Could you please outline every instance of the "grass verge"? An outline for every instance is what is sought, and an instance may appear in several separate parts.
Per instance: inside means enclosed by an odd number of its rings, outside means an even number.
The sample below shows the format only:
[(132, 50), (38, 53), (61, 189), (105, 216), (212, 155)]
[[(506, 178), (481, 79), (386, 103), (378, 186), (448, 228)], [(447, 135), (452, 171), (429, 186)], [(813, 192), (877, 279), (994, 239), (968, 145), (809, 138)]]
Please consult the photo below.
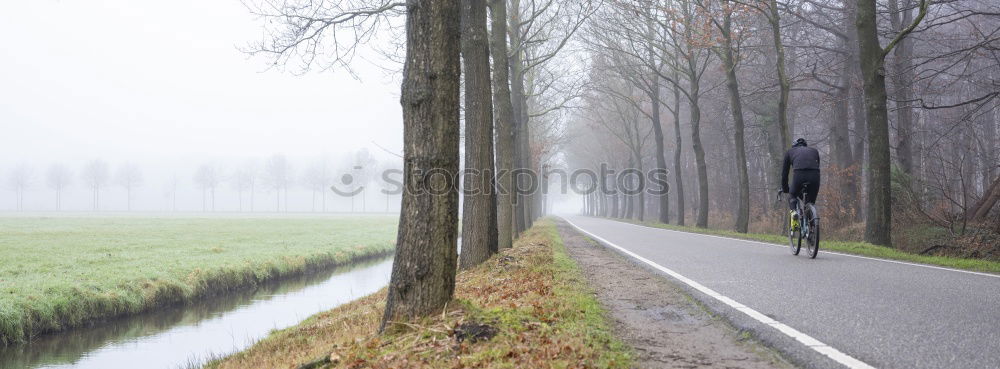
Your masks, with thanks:
[[(827, 250), (863, 256), (911, 262), (974, 271), (993, 273), (1000, 273), (1000, 262), (986, 260), (924, 255), (910, 253), (887, 247), (861, 242), (851, 242), (821, 239), (820, 252)], [(706, 229), (689, 226), (680, 226), (655, 222), (640, 222), (635, 220), (606, 218), (612, 220), (658, 228), (685, 232), (720, 236), (771, 243), (786, 246), (788, 245), (788, 238), (780, 235), (750, 233), (746, 234), (728, 230)]]
[(613, 336), (602, 309), (580, 273), (576, 264), (566, 253), (554, 224), (543, 219), (515, 242), (515, 247), (504, 251), (475, 268), (459, 273), (454, 300), (441, 314), (406, 323), (400, 323), (380, 336), (377, 331), (384, 307), (385, 290), (312, 317), (296, 326), (276, 332), (247, 350), (207, 364), (208, 368), (245, 368), (249, 367), (290, 368), (366, 367), (375, 368), (423, 367), (544, 368), (628, 368), (631, 362), (629, 349)]
[(394, 217), (167, 217), (121, 216), (61, 217), (0, 217), (0, 307), (0, 345), (21, 342), (39, 334), (90, 324), (104, 319), (146, 311), (236, 289), (251, 287), (266, 281), (389, 254), (393, 250), (396, 222)]

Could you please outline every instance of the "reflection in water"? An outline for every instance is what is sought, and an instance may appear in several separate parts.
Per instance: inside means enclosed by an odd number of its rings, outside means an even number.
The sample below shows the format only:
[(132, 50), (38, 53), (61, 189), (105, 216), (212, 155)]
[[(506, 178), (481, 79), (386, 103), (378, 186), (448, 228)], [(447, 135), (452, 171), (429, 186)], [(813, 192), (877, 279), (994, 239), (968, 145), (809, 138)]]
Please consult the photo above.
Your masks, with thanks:
[(295, 324), (314, 314), (372, 293), (387, 285), (391, 269), (391, 258), (380, 261), (268, 283), (257, 289), (237, 292), (191, 304), (168, 307), (149, 313), (101, 323), (94, 326), (43, 336), (28, 344), (0, 348), (0, 369), (26, 368), (178, 368), (244, 349), (265, 336), (273, 329), (281, 329)]

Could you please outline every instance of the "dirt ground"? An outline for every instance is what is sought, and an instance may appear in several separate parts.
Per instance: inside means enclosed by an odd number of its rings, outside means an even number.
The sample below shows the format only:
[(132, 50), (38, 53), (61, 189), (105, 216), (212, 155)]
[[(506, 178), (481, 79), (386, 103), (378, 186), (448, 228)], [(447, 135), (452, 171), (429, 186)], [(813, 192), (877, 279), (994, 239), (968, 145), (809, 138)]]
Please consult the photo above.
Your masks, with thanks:
[(777, 354), (708, 312), (693, 299), (666, 277), (641, 267), (579, 233), (561, 219), (557, 224), (568, 253), (576, 260), (601, 303), (608, 311), (617, 335), (636, 350), (636, 367), (645, 368), (793, 368)]

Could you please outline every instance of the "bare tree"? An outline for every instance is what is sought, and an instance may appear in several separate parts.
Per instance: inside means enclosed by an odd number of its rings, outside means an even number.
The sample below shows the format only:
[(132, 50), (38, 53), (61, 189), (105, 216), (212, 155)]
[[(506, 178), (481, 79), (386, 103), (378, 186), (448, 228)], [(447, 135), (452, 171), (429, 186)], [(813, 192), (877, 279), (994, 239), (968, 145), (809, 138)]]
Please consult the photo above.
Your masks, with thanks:
[(380, 163), (378, 172), (381, 173), (382, 177), (380, 182), (381, 186), (381, 191), (386, 197), (386, 203), (385, 212), (390, 213), (391, 205), (396, 191), (399, 190), (398, 185), (399, 175), (402, 174), (402, 163), (393, 161), (384, 161)]
[(864, 78), (864, 85), (868, 131), (869, 162), (867, 179), (868, 191), (867, 216), (865, 235), (865, 240), (878, 245), (892, 245), (891, 230), (892, 209), (891, 198), (891, 168), (889, 130), (884, 64), (885, 56), (920, 23), (927, 11), (927, 0), (920, 0), (920, 12), (911, 24), (897, 33), (885, 48), (881, 47), (878, 38), (875, 0), (859, 0), (856, 23), (858, 33), (861, 67)]
[(165, 191), (164, 194), (170, 201), (170, 205), (169, 207), (170, 211), (177, 212), (177, 187), (179, 183), (179, 179), (177, 175), (173, 174), (167, 181), (164, 186)]
[(381, 29), (394, 27), (393, 20), (404, 15), (408, 2), (400, 0), (350, 0), (338, 1), (286, 0), (243, 0), (244, 4), (251, 13), (262, 19), (264, 36), (260, 41), (252, 43), (245, 48), (246, 53), (267, 58), (275, 66), (291, 66), (295, 72), (301, 73), (317, 67), (321, 69), (340, 68), (350, 71), (351, 63), (357, 54), (359, 45), (371, 45)]
[(92, 202), (94, 211), (98, 211), (100, 208), (99, 204), (100, 196), (100, 190), (107, 185), (110, 178), (110, 172), (106, 163), (100, 160), (93, 160), (85, 165), (81, 173), (81, 178), (83, 182), (92, 192)]
[(460, 2), (456, 0), (425, 1), (408, 0), (406, 57), (401, 97), (404, 127), (404, 183), (407, 189), (403, 195), (395, 259), (393, 265), (382, 328), (392, 321), (431, 314), (440, 311), (452, 298), (455, 286), (458, 198), (453, 176), (459, 169), (459, 151), (460, 19)]
[(47, 174), (47, 183), (50, 189), (55, 190), (55, 206), (57, 211), (61, 210), (61, 196), (64, 189), (70, 185), (71, 181), (71, 172), (67, 167), (61, 164), (54, 164), (49, 167)]
[[(700, 227), (708, 227), (709, 197), (708, 168), (702, 136), (702, 113), (703, 77), (711, 60), (710, 48), (712, 41), (707, 17), (688, 0), (672, 3), (656, 3), (646, 7), (639, 3), (621, 2), (619, 6), (629, 10), (620, 13), (619, 21), (632, 27), (617, 27), (613, 24), (598, 29), (605, 41), (600, 44), (610, 49), (615, 58), (624, 58), (624, 65), (642, 66), (644, 73), (656, 73), (656, 78), (638, 76), (634, 73), (628, 73), (633, 77), (623, 78), (643, 87), (650, 96), (659, 95), (659, 87), (653, 88), (653, 82), (667, 84), (672, 88), (674, 105), (665, 105), (673, 114), (675, 130), (674, 167), (676, 183), (673, 189), (677, 194), (678, 224), (685, 224), (685, 205), (681, 143), (680, 100), (686, 101), (689, 117), (688, 125), (691, 137), (691, 147), (694, 154), (698, 188), (698, 215), (695, 224)], [(662, 97), (656, 96), (656, 100), (663, 101)]]
[[(643, 162), (646, 154), (645, 149), (650, 136), (653, 131), (648, 125), (641, 123), (644, 117), (641, 106), (638, 102), (645, 93), (639, 92), (637, 88), (631, 84), (626, 84), (621, 80), (595, 74), (593, 85), (596, 93), (586, 99), (593, 121), (593, 125), (604, 129), (620, 142), (626, 153), (626, 165), (624, 169), (638, 173), (641, 178), (637, 180), (635, 175), (627, 175), (623, 172), (613, 180), (624, 180), (624, 183), (618, 183), (624, 190), (639, 188), (639, 194), (623, 193), (624, 208), (622, 212), (624, 218), (633, 218), (641, 221), (645, 220), (645, 189), (637, 181), (644, 180)], [(613, 216), (617, 215), (617, 206), (613, 205)], [(617, 191), (612, 191), (612, 195), (617, 196)]]
[(134, 189), (142, 184), (143, 178), (140, 169), (134, 163), (124, 163), (117, 171), (115, 180), (117, 184), (126, 190), (127, 204), (127, 211), (131, 211), (132, 191)]
[[(532, 151), (530, 120), (538, 117), (551, 109), (533, 106), (534, 99), (541, 91), (532, 91), (532, 76), (539, 76), (539, 70), (555, 58), (569, 44), (571, 39), (596, 9), (594, 1), (544, 0), (510, 0), (508, 18), (510, 82), (512, 106), (514, 121), (513, 133), (514, 147), (512, 160), (516, 171), (533, 170), (540, 173), (541, 165)], [(515, 194), (513, 199), (515, 232), (519, 233), (530, 227), (539, 215), (536, 194)], [(528, 188), (528, 176), (519, 176), (514, 187)]]
[(316, 196), (319, 195), (322, 197), (321, 201), (322, 205), (321, 209), (322, 213), (326, 211), (326, 189), (329, 186), (331, 179), (326, 159), (324, 158), (315, 162), (307, 168), (303, 175), (302, 182), (312, 193), (312, 211), (316, 212)]
[[(747, 12), (739, 10), (740, 6), (736, 3), (728, 0), (722, 0), (717, 7), (710, 3), (702, 2), (698, 4), (710, 15), (710, 21), (718, 30), (721, 36), (721, 42), (713, 49), (720, 58), (722, 62), (726, 77), (726, 83), (734, 126), (735, 159), (738, 181), (738, 195), (736, 217), (734, 228), (737, 232), (744, 233), (748, 232), (750, 212), (749, 178), (747, 162), (745, 138), (745, 125), (737, 68), (740, 56), (740, 44), (742, 40), (738, 38), (744, 33), (739, 29), (734, 33), (734, 15), (738, 20)], [(779, 50), (779, 83), (782, 88), (779, 100), (779, 110), (784, 110), (787, 104), (788, 84), (783, 68), (783, 50)], [(776, 37), (780, 41), (779, 27), (773, 26)], [(784, 117), (785, 111), (780, 111), (778, 117)], [(777, 13), (773, 11), (771, 17), (777, 17)], [(776, 46), (780, 48), (782, 43), (777, 42)], [(778, 122), (783, 122), (785, 118), (780, 118)], [(737, 27), (742, 28), (740, 22)]]
[[(281, 154), (275, 154), (268, 159), (264, 165), (264, 181), (269, 188), (275, 192), (276, 210), (278, 212), (282, 211), (281, 205), (284, 203), (284, 211), (287, 211), (287, 192), (293, 177), (291, 165), (287, 158)], [(284, 198), (282, 202), (282, 194)]]
[[(358, 194), (361, 200), (361, 212), (366, 212), (366, 194), (367, 186), (375, 177), (377, 170), (378, 162), (371, 154), (369, 150), (365, 149), (359, 149), (349, 160), (350, 167), (349, 170), (352, 180), (351, 185), (358, 190)], [(351, 196), (351, 212), (355, 211), (355, 198), (358, 196)]]
[[(689, 111), (689, 123), (698, 179), (698, 211), (696, 226), (702, 228), (708, 227), (709, 200), (707, 163), (701, 134), (702, 114), (700, 102), (702, 94), (702, 78), (709, 63), (710, 57), (705, 38), (706, 33), (702, 25), (705, 20), (688, 0), (683, 0), (662, 25), (668, 29), (667, 36), (669, 48), (663, 51), (675, 57), (675, 63), (667, 63), (676, 73), (661, 77), (676, 87), (687, 99)], [(687, 80), (686, 85), (682, 87), (682, 82), (675, 79), (678, 75)]]
[(514, 223), (513, 184), (512, 177), (514, 152), (514, 113), (511, 99), (510, 80), (510, 66), (508, 57), (507, 0), (490, 0), (489, 5), (491, 19), (490, 54), (493, 64), (492, 72), (493, 104), (495, 110), (496, 156), (497, 211), (498, 249), (504, 249), (512, 247), (514, 232)]
[(232, 187), (237, 191), (239, 204), (238, 208), (240, 212), (244, 211), (243, 202), (244, 204), (243, 197), (244, 192), (249, 192), (249, 211), (254, 212), (255, 189), (258, 175), (257, 169), (252, 163), (248, 163), (233, 173), (231, 180)]
[(464, 0), (462, 4), (462, 20), (461, 51), (464, 66), (465, 126), (465, 164), (463, 194), (462, 237), (460, 262), (461, 268), (470, 268), (483, 262), (497, 250), (497, 215), (496, 192), (494, 181), (493, 120), (488, 37), (486, 0)]
[(202, 191), (203, 207), (202, 211), (208, 211), (207, 201), (210, 199), (211, 203), (211, 211), (215, 212), (215, 191), (222, 179), (221, 171), (214, 165), (210, 164), (204, 164), (198, 168), (194, 176), (194, 182)]
[[(782, 28), (780, 13), (777, 0), (767, 0), (766, 11), (763, 12), (771, 27), (771, 32), (773, 44), (776, 56), (776, 61), (775, 65), (777, 72), (779, 88), (778, 115), (778, 136), (781, 144), (777, 147), (782, 147), (790, 142), (793, 129), (792, 123), (788, 122), (788, 103), (791, 86), (791, 82), (787, 73), (785, 47), (782, 38), (781, 28)], [(782, 159), (782, 155), (777, 155), (772, 158), (772, 162), (778, 164), (774, 167), (780, 167)]]
[(10, 171), (7, 180), (7, 187), (15, 192), (16, 200), (16, 211), (24, 211), (23, 203), (25, 191), (32, 186), (34, 177), (33, 172), (26, 164), (21, 164)]
[[(839, 231), (866, 221), (867, 240), (888, 245), (891, 232), (916, 227), (940, 227), (949, 231), (958, 244), (994, 239), (997, 235), (980, 233), (996, 228), (995, 208), (1000, 154), (1000, 54), (995, 53), (1000, 42), (1000, 3), (983, 0), (932, 2), (897, 0), (872, 3), (837, 0), (695, 0), (671, 2), (614, 0), (605, 2), (586, 26), (583, 39), (588, 53), (587, 74), (608, 79), (605, 85), (631, 85), (635, 90), (596, 88), (607, 101), (613, 98), (646, 115), (655, 130), (651, 101), (657, 100), (673, 114), (675, 144), (664, 142), (666, 151), (673, 148), (677, 220), (683, 223), (685, 201), (698, 202), (700, 225), (733, 216), (735, 228), (741, 231), (772, 225), (778, 205), (765, 194), (777, 184), (775, 164), (787, 148), (792, 130), (823, 153), (824, 186), (819, 200), (828, 229)], [(637, 155), (609, 129), (582, 130), (580, 122), (618, 129), (623, 138), (632, 117), (606, 113), (614, 110), (603, 106), (603, 123), (593, 122), (595, 102), (579, 98), (590, 116), (573, 115), (564, 128), (572, 138), (561, 159), (566, 166), (591, 169), (601, 161), (624, 167), (657, 165), (655, 149)], [(582, 197), (584, 213), (617, 217), (635, 215), (634, 201), (620, 194), (589, 193)], [(910, 250), (925, 241), (909, 238), (895, 246)], [(960, 253), (980, 254), (995, 247), (967, 246)], [(684, 197), (683, 188), (698, 187), (698, 195)], [(678, 139), (689, 133), (692, 144), (683, 147)], [(543, 120), (532, 117), (531, 132)], [(532, 158), (543, 146), (531, 144)], [(527, 79), (525, 91), (538, 84)], [(561, 91), (562, 98), (572, 98), (572, 93)], [(873, 231), (884, 239), (872, 239)]]
[[(589, 51), (600, 55), (606, 60), (617, 77), (628, 82), (635, 88), (643, 92), (649, 101), (649, 109), (639, 107), (639, 111), (649, 120), (654, 136), (654, 169), (665, 174), (667, 169), (664, 136), (661, 119), (661, 108), (664, 99), (661, 93), (663, 81), (660, 77), (666, 68), (662, 53), (657, 53), (655, 45), (663, 41), (659, 36), (656, 20), (657, 4), (650, 1), (637, 1), (633, 2), (615, 1), (610, 3), (598, 17), (593, 18), (588, 36), (593, 44)], [(657, 197), (658, 203), (658, 222), (669, 223), (670, 217), (669, 194), (665, 193)], [(628, 98), (624, 100), (633, 104), (638, 103), (635, 99)]]

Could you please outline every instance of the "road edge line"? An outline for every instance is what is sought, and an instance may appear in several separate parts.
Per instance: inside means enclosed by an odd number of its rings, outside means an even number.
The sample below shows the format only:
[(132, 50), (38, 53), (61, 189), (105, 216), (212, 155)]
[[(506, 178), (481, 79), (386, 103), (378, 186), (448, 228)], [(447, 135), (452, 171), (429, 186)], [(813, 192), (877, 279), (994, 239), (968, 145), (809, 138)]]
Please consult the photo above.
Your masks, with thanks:
[[(883, 262), (935, 269), (939, 270), (957, 272), (982, 276), (1000, 278), (1000, 274), (996, 274), (952, 268), (934, 265), (888, 259), (859, 255), (852, 254), (834, 251), (824, 251), (820, 250), (824, 253)], [(724, 239), (758, 244), (767, 246), (778, 247), (788, 247), (784, 245), (767, 242), (715, 235), (693, 232), (682, 231), (640, 224), (626, 222), (608, 219), (608, 220), (619, 223), (633, 226), (665, 231), (695, 235)]]
[(577, 230), (584, 233), (598, 241), (614, 248), (621, 252), (654, 268), (684, 283), (690, 287), (746, 315), (760, 323), (771, 327), (803, 344), (807, 347), (851, 369), (874, 369), (874, 367), (864, 362), (842, 352), (806, 334), (767, 316), (678, 273), (669, 269), (583, 229), (568, 219), (562, 218)]

